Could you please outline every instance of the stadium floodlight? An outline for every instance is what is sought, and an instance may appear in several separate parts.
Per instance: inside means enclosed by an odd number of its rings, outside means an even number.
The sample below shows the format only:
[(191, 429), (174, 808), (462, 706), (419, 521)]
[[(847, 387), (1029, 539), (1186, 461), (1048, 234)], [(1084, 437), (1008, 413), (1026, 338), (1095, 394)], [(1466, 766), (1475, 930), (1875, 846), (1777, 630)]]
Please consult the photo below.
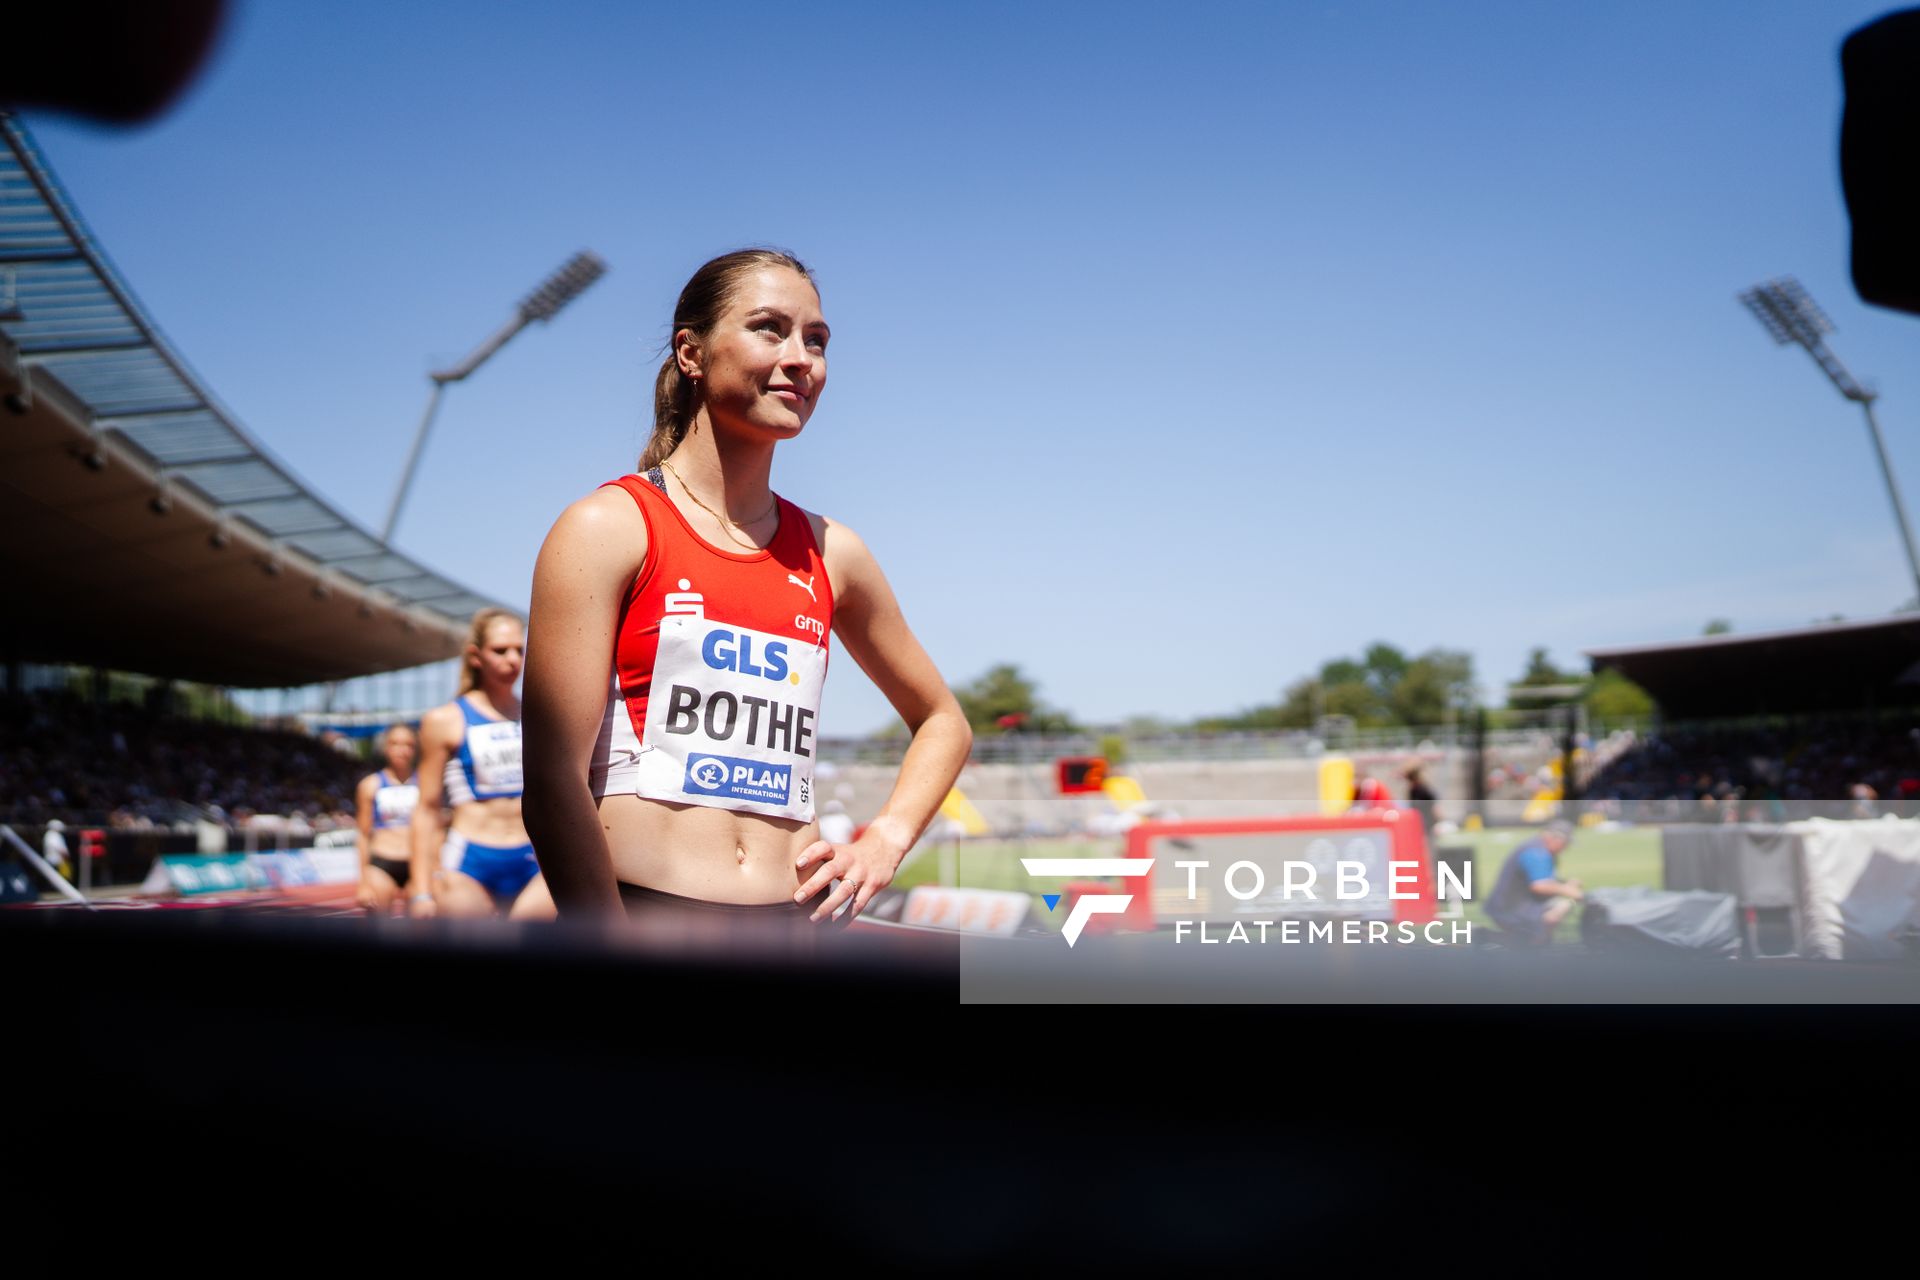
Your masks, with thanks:
[(1797, 280), (1789, 276), (1768, 281), (1738, 295), (1739, 301), (1751, 311), (1778, 345), (1797, 344), (1808, 352), (1845, 399), (1862, 405), (1875, 453), (1888, 492), (1915, 587), (1916, 600), (1920, 600), (1920, 559), (1873, 408), (1878, 393), (1858, 382), (1826, 345), (1824, 335), (1835, 331), (1833, 323), (1812, 300)]
[(382, 542), (391, 546), (393, 534), (446, 384), (466, 379), (531, 321), (548, 321), (606, 272), (606, 263), (590, 250), (577, 253), (537, 287), (517, 307), (514, 316), (457, 366), (429, 374), (433, 388), (382, 531)]
[(570, 301), (586, 289), (605, 272), (605, 263), (591, 252), (584, 251), (575, 255), (520, 304), (519, 313), (526, 320), (549, 320)]

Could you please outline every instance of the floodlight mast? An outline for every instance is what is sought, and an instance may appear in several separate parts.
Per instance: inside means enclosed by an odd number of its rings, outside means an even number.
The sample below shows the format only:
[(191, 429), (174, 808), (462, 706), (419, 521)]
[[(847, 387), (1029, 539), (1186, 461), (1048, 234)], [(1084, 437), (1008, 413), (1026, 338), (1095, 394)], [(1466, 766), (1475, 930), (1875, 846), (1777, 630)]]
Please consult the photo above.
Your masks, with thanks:
[(1834, 331), (1834, 326), (1794, 277), (1780, 277), (1737, 295), (1779, 345), (1795, 343), (1804, 348), (1845, 398), (1862, 406), (1877, 460), (1888, 492), (1915, 587), (1915, 599), (1920, 602), (1920, 554), (1916, 554), (1913, 533), (1895, 480), (1873, 408), (1877, 393), (1859, 383), (1824, 343), (1824, 335)]
[(557, 313), (607, 271), (604, 261), (589, 250), (574, 255), (519, 304), (513, 317), (457, 366), (429, 374), (434, 388), (413, 442), (380, 539), (389, 546), (446, 384), (466, 379), (531, 321), (549, 322)]

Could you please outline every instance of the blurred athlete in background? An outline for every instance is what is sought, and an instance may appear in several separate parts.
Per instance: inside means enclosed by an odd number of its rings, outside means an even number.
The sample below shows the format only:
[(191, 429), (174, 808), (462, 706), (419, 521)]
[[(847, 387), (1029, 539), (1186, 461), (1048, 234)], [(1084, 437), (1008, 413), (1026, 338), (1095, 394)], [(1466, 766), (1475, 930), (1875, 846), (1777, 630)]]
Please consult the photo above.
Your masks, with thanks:
[(362, 779), (356, 789), (356, 812), (361, 875), (357, 901), (360, 906), (387, 915), (397, 894), (407, 888), (411, 877), (410, 824), (419, 795), (415, 767), (418, 755), (418, 736), (407, 724), (394, 724), (382, 734), (381, 749), (385, 767)]
[[(521, 621), (508, 610), (484, 609), (474, 617), (457, 697), (422, 718), (418, 805), (412, 821), (413, 882), (409, 899), (414, 916), (485, 916), (498, 913), (520, 918), (552, 918), (553, 909), (521, 817), (522, 769), (520, 703), (514, 689), (524, 661), (525, 639)], [(452, 810), (451, 829), (443, 834), (440, 816), (443, 804)]]

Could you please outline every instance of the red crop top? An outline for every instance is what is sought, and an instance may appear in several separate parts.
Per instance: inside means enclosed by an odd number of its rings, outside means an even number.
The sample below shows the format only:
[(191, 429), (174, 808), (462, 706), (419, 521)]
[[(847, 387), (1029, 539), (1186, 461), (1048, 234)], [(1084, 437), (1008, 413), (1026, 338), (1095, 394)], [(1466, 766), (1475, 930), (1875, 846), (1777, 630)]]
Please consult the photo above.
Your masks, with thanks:
[(639, 475), (611, 481), (631, 494), (648, 526), (648, 552), (620, 607), (611, 697), (589, 774), (594, 795), (621, 794), (812, 821), (820, 697), (826, 670), (834, 606), (825, 566), (806, 512), (780, 498), (780, 522), (770, 546), (750, 553), (722, 550), (699, 538), (666, 494)]

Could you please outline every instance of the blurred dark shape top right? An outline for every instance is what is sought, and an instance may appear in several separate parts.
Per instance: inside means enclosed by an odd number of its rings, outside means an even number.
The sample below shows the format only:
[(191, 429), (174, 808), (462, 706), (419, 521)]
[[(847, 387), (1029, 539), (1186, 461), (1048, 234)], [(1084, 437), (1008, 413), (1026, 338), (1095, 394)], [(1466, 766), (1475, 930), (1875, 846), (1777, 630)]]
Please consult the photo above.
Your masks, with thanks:
[(1842, 44), (1841, 57), (1845, 97), (1840, 150), (1842, 185), (1852, 224), (1851, 270), (1857, 293), (1868, 303), (1920, 315), (1920, 82), (1920, 7), (1888, 14), (1853, 32)]

